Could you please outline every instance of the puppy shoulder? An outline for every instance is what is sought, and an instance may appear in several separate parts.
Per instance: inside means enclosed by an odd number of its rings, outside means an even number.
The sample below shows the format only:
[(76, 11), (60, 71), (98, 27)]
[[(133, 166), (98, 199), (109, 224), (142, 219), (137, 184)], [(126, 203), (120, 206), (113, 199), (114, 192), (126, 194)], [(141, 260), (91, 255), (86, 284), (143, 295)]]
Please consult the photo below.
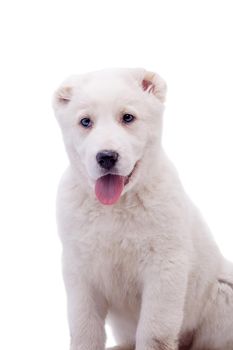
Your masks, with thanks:
[(86, 205), (87, 195), (83, 189), (77, 178), (70, 167), (68, 167), (62, 176), (59, 184), (57, 194), (56, 205), (57, 221), (59, 229), (62, 231), (72, 230), (77, 224), (82, 216), (83, 209)]

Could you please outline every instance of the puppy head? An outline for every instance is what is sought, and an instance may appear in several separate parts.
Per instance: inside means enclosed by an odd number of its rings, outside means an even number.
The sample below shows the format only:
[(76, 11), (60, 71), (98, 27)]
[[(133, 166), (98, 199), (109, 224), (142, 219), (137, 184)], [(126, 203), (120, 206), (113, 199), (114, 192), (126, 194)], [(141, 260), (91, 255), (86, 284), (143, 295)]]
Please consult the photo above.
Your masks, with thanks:
[(148, 72), (143, 69), (114, 69), (95, 72), (68, 78), (55, 93), (53, 104), (56, 116), (61, 127), (68, 155), (73, 166), (79, 171), (79, 175), (83, 178), (84, 186), (91, 186), (95, 192), (98, 199), (102, 204), (114, 204), (123, 194), (134, 186), (143, 176), (143, 172), (149, 171), (148, 164), (153, 164), (153, 152), (160, 149), (162, 126), (163, 103), (165, 99), (166, 89), (165, 83), (156, 73)]

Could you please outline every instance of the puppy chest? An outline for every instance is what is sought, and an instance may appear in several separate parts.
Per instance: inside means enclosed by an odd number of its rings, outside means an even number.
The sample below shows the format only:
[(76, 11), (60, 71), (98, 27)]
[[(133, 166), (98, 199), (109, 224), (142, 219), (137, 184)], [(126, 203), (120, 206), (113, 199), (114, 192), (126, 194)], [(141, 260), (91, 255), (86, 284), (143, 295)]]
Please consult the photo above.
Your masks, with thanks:
[(83, 272), (105, 296), (110, 303), (122, 302), (128, 300), (137, 303), (140, 297), (142, 286), (142, 280), (146, 266), (150, 265), (154, 251), (153, 247), (156, 240), (156, 236), (152, 234), (151, 225), (144, 226), (145, 218), (140, 217), (140, 215), (133, 215), (127, 211), (111, 212), (107, 215), (102, 213), (98, 213), (89, 211), (88, 220), (78, 225), (77, 230), (76, 242), (79, 248), (79, 259), (81, 262)]
[(126, 238), (118, 239), (107, 239), (105, 236), (105, 239), (95, 240), (89, 252), (89, 257), (87, 262), (90, 273), (90, 277), (97, 288), (103, 293), (110, 304), (125, 303), (137, 303), (140, 298), (140, 273), (139, 254), (137, 249), (132, 241)]

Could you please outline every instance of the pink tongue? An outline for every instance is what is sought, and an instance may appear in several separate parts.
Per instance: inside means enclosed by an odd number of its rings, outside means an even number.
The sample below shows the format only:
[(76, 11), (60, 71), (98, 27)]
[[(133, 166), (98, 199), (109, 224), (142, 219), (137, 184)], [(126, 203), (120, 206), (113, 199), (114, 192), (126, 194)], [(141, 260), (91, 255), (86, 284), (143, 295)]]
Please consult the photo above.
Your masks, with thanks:
[(117, 202), (123, 190), (124, 186), (124, 176), (114, 175), (109, 174), (99, 178), (96, 182), (95, 187), (95, 192), (98, 199), (102, 204), (109, 205), (113, 204)]

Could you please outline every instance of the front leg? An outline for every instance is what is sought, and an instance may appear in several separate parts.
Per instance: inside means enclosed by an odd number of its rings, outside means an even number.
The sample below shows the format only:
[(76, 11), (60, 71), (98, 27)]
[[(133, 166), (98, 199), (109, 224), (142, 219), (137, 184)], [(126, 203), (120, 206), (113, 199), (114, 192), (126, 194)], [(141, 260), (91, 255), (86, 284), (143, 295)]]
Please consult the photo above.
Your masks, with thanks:
[(155, 258), (151, 261), (151, 265), (146, 267), (143, 289), (142, 301), (140, 317), (136, 337), (136, 350), (178, 350), (179, 333), (181, 329), (183, 318), (183, 311), (186, 293), (188, 269), (187, 260), (183, 253), (178, 253), (174, 256)]
[(72, 264), (66, 262), (65, 259), (64, 264), (63, 272), (67, 295), (68, 318), (70, 331), (71, 341), (70, 350), (104, 350), (106, 338), (104, 325), (107, 311), (107, 304), (103, 296), (96, 290), (95, 290), (86, 276), (83, 276), (83, 272), (79, 272)]

